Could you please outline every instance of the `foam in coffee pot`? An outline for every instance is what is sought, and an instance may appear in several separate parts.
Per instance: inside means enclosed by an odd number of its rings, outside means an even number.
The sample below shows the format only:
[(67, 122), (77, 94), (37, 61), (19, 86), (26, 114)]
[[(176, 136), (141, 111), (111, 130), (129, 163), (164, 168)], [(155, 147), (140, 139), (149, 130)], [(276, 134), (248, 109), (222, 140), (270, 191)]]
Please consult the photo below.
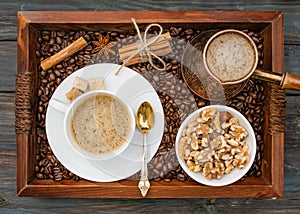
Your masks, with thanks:
[(225, 32), (227, 33), (221, 34), (212, 40), (207, 49), (206, 58), (207, 65), (212, 74), (213, 74), (222, 82), (231, 82), (240, 80), (247, 76), (253, 69), (255, 65), (256, 59), (255, 49), (248, 39), (242, 35), (238, 33), (230, 32)]

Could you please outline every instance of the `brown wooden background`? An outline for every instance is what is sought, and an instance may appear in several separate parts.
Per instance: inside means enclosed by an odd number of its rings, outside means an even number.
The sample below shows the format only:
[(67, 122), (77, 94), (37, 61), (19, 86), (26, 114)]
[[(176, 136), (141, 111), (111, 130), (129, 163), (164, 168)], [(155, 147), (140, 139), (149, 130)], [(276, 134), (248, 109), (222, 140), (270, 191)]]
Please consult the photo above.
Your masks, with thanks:
[(300, 75), (300, 1), (272, 1), (268, 0), (252, 1), (195, 1), (166, 0), (162, 1), (139, 0), (133, 1), (124, 0), (112, 1), (107, 0), (99, 1), (94, 0), (60, 1), (55, 0), (47, 2), (35, 0), (31, 1), (0, 0), (0, 7), (0, 213), (86, 213), (90, 212), (133, 213), (147, 212), (198, 213), (239, 213), (243, 212), (260, 213), (300, 213), (300, 151), (299, 147), (300, 141), (300, 93), (287, 91), (287, 116), (286, 121), (287, 129), (285, 135), (285, 156), (284, 197), (269, 199), (168, 199), (146, 199), (142, 200), (126, 199), (56, 199), (34, 198), (16, 198), (16, 140), (14, 130), (14, 106), (15, 78), (17, 61), (17, 11), (34, 10), (165, 10), (169, 11), (184, 10), (238, 10), (283, 11), (285, 15), (284, 29), (285, 37), (285, 70)]

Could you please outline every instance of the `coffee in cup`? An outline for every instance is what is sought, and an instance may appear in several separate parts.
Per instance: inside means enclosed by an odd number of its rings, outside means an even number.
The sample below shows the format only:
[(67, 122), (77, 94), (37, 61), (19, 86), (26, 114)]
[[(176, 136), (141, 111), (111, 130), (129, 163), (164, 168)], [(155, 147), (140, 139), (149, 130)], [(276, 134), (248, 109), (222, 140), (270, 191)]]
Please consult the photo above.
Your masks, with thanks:
[(78, 153), (83, 156), (90, 159), (108, 159), (124, 151), (132, 139), (135, 128), (135, 123), (134, 116), (131, 109), (128, 106), (122, 99), (111, 92), (101, 90), (99, 91), (95, 91), (87, 92), (76, 99), (67, 110), (64, 122), (65, 135), (72, 148)]
[(130, 133), (130, 117), (126, 107), (120, 100), (110, 95), (104, 94), (95, 94), (95, 96), (90, 97), (83, 102), (77, 107), (72, 116), (72, 124), (71, 122), (72, 133), (78, 145), (87, 152), (97, 155), (105, 155), (116, 151), (124, 145)]

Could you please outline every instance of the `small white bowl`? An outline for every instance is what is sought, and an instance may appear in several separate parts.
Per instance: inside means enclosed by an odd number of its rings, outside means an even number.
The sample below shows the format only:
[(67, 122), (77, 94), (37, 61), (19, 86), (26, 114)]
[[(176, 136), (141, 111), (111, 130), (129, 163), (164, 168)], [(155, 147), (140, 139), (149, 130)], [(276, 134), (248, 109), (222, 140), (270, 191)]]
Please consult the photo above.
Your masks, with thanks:
[[(237, 181), (245, 175), (251, 167), (254, 161), (256, 152), (256, 140), (254, 132), (252, 127), (248, 121), (241, 113), (234, 109), (230, 107), (223, 105), (210, 105), (212, 106), (207, 106), (199, 109), (195, 111), (186, 118), (181, 125), (178, 132), (176, 137), (175, 148), (177, 157), (180, 164), (183, 169), (191, 178), (200, 183), (205, 185), (212, 186), (223, 186), (231, 184)], [(232, 172), (228, 174), (224, 174), (220, 179), (213, 179), (209, 180), (202, 175), (202, 172), (193, 172), (189, 170), (184, 159), (182, 159), (178, 153), (178, 146), (180, 138), (181, 138), (182, 132), (186, 126), (197, 118), (200, 112), (207, 108), (211, 108), (215, 108), (215, 109), (220, 112), (226, 111), (239, 120), (239, 125), (246, 129), (249, 135), (245, 139), (248, 146), (249, 160), (248, 164), (242, 169), (238, 169), (236, 166), (232, 171)]]

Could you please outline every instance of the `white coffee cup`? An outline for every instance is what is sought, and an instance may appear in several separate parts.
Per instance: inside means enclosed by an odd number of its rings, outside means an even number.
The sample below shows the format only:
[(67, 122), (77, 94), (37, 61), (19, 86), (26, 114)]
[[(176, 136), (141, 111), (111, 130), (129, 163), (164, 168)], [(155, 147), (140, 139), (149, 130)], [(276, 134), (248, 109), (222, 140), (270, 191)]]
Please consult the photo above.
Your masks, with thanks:
[[(93, 91), (90, 91), (83, 94), (77, 98), (71, 103), (69, 105), (57, 100), (51, 99), (48, 105), (52, 107), (56, 110), (61, 112), (65, 114), (64, 119), (64, 134), (70, 146), (80, 155), (88, 159), (95, 160), (106, 160), (114, 157), (118, 155), (124, 151), (128, 146), (132, 140), (134, 134), (135, 128), (135, 117), (132, 110), (128, 104), (121, 98), (112, 92), (105, 90), (97, 90)], [(73, 115), (76, 110), (79, 106), (90, 98), (97, 95), (107, 95), (112, 97), (120, 102), (125, 106), (129, 116), (130, 120), (130, 124), (128, 124), (130, 127), (130, 131), (128, 136), (122, 146), (116, 150), (110, 152), (105, 154), (96, 154), (88, 152), (86, 150), (79, 146), (72, 130), (72, 121)], [(125, 115), (120, 115), (123, 116)]]

